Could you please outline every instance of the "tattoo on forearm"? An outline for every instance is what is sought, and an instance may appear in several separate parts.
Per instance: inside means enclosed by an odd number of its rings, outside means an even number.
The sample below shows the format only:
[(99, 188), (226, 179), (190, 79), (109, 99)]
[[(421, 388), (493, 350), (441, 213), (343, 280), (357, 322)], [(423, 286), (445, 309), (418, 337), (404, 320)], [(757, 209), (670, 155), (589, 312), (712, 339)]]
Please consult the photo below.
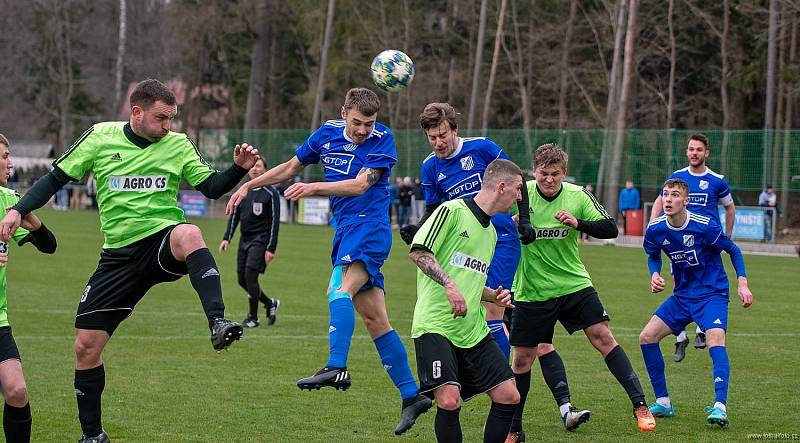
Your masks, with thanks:
[(417, 266), (428, 276), (433, 280), (443, 286), (451, 279), (436, 260), (433, 255), (427, 252), (422, 252), (415, 255), (414, 260)]
[(359, 175), (363, 174), (367, 174), (367, 183), (371, 186), (378, 181), (381, 177), (383, 173), (380, 169), (367, 168), (363, 168), (359, 171)]

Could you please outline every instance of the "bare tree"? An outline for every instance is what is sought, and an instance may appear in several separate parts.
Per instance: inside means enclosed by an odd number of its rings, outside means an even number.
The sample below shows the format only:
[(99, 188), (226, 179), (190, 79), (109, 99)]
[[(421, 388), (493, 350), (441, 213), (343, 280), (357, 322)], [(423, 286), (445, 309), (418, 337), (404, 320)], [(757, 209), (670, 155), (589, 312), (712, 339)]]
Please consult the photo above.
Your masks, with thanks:
[(605, 202), (610, 213), (615, 214), (618, 208), (618, 193), (619, 177), (624, 146), (624, 130), (627, 125), (627, 114), (634, 77), (635, 54), (637, 27), (638, 0), (630, 0), (625, 43), (625, 49), (620, 97), (616, 118), (615, 129), (616, 134), (607, 183), (607, 190)]
[[(795, 98), (794, 88), (789, 87), (786, 91), (786, 100), (784, 120), (783, 146), (781, 168), (781, 199), (780, 206), (784, 214), (789, 214), (789, 206), (790, 202), (789, 195), (789, 187), (791, 178), (789, 172), (789, 166), (791, 162), (790, 153), (792, 147), (791, 142), (791, 133), (788, 129), (792, 127), (793, 111), (793, 106)], [(797, 13), (793, 11), (791, 14), (791, 19), (785, 21), (791, 26), (791, 38), (788, 64), (794, 68), (796, 62), (798, 31), (798, 26)], [(790, 222), (786, 217), (786, 223)]]
[(315, 96), (315, 99), (310, 129), (313, 131), (319, 126), (320, 120), (320, 112), (321, 104), (324, 94), (324, 89), (325, 73), (328, 61), (329, 51), (332, 33), (336, 0), (328, 0), (328, 6), (325, 31), (322, 46), (320, 59), (321, 59)]
[(255, 5), (255, 20), (253, 33), (253, 42), (251, 52), (251, 65), (244, 128), (251, 129), (259, 127), (263, 123), (264, 104), (267, 76), (269, 69), (267, 65), (270, 35), (269, 28), (269, 0), (258, 0)]
[(530, 83), (526, 74), (525, 55), (527, 52), (523, 46), (520, 36), (520, 28), (515, 0), (511, 0), (511, 17), (514, 46), (515, 50), (513, 54), (503, 41), (503, 48), (508, 60), (510, 70), (517, 84), (518, 93), (520, 100), (522, 119), (522, 125), (526, 150), (529, 159), (533, 157), (533, 143), (530, 136), (531, 124), (530, 95)]
[(477, 106), (478, 89), (480, 81), (480, 74), (482, 61), (483, 45), (486, 25), (487, 5), (487, 0), (481, 0), (478, 35), (475, 48), (475, 56), (472, 83), (468, 113), (467, 129), (473, 129), (476, 116)]
[(773, 132), (775, 120), (775, 80), (777, 43), (776, 38), (778, 23), (778, 0), (770, 0), (769, 5), (768, 50), (767, 61), (765, 118), (764, 125), (763, 159), (762, 174), (762, 187), (771, 182), (772, 178), (772, 170), (771, 165)]
[(493, 54), (489, 79), (486, 91), (483, 107), (482, 121), (481, 126), (483, 135), (485, 135), (488, 127), (488, 121), (490, 104), (500, 53), (501, 43), (503, 39), (504, 24), (507, 4), (507, 0), (501, 0), (500, 11), (499, 10), (498, 24), (495, 37)]
[(125, 58), (126, 26), (127, 19), (126, 6), (126, 0), (119, 0), (119, 20), (118, 43), (117, 55), (115, 71), (114, 102), (113, 112), (117, 112), (124, 93), (122, 89), (123, 65)]
[(559, 99), (558, 103), (559, 111), (559, 115), (558, 128), (561, 130), (565, 129), (567, 121), (567, 102), (569, 82), (569, 56), (572, 46), (572, 41), (574, 29), (574, 23), (577, 12), (578, 4), (578, 0), (571, 0), (569, 15), (566, 26), (566, 30), (561, 53), (560, 68), (560, 76)]

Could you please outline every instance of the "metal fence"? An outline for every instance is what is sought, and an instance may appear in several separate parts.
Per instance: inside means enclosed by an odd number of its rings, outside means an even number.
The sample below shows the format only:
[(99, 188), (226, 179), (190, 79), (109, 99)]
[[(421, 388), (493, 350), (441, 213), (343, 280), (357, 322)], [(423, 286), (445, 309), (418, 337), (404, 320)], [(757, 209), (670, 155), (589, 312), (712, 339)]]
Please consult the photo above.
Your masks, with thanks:
[[(774, 131), (750, 130), (708, 130), (703, 132), (710, 140), (711, 156), (707, 164), (715, 171), (725, 175), (732, 189), (742, 191), (759, 191), (768, 183), (773, 185), (778, 192), (800, 191), (800, 181), (792, 181), (790, 177), (800, 175), (800, 130)], [(597, 129), (593, 130), (533, 130), (527, 132), (520, 130), (490, 130), (485, 134), (501, 146), (513, 160), (524, 168), (530, 168), (533, 150), (542, 143), (559, 142), (570, 155), (569, 173), (578, 184), (597, 183), (602, 159), (610, 159), (611, 155), (603, 155), (604, 141), (611, 131)], [(689, 136), (697, 131), (675, 130), (648, 130), (632, 129), (623, 131), (624, 148), (618, 176), (610, 180), (621, 186), (627, 179), (644, 188), (658, 188), (669, 173), (687, 165), (685, 150)], [(206, 157), (220, 167), (230, 163), (233, 144), (246, 142), (259, 148), (270, 166), (290, 158), (295, 150), (311, 133), (306, 130), (273, 130), (209, 129), (200, 131), (198, 146)], [(430, 148), (422, 131), (418, 129), (393, 130), (398, 152), (398, 163), (394, 171), (395, 175), (415, 177), (419, 175), (421, 161), (430, 153)], [(323, 173), (319, 166), (311, 167), (308, 179), (320, 179)], [(460, 136), (479, 136), (477, 132), (461, 131)]]

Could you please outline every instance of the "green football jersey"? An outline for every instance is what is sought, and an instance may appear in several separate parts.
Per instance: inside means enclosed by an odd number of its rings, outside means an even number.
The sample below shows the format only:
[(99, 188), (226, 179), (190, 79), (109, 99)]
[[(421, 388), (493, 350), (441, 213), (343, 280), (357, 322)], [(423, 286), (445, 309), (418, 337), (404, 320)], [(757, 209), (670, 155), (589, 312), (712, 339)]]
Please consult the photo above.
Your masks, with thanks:
[(514, 280), (514, 300), (530, 302), (546, 300), (566, 295), (591, 286), (592, 281), (580, 258), (578, 245), (579, 231), (559, 223), (555, 216), (562, 208), (579, 220), (596, 221), (611, 218), (592, 195), (579, 186), (569, 183), (562, 183), (562, 191), (550, 202), (537, 191), (535, 181), (528, 181), (527, 185), (530, 204), (531, 223), (536, 228), (537, 240), (529, 245), (522, 245), (521, 257)]
[[(0, 327), (9, 326), (7, 311), (7, 273), (8, 261), (6, 266), (0, 267)], [(15, 191), (4, 187), (0, 187), (0, 205), (1, 203), (0, 212), (4, 217), (7, 212), (6, 208), (14, 206), (20, 199), (19, 194)], [(11, 238), (17, 243), (28, 234), (28, 231), (20, 227)], [(10, 255), (9, 246), (6, 242), (0, 241), (0, 254)]]
[(89, 170), (93, 171), (97, 186), (97, 201), (99, 206), (101, 229), (105, 238), (104, 248), (120, 248), (153, 234), (165, 228), (185, 221), (184, 213), (177, 205), (177, 194), (182, 177), (194, 188), (216, 171), (206, 163), (195, 146), (184, 134), (171, 132), (157, 142), (151, 143), (135, 134), (127, 122), (106, 122), (96, 124), (86, 131), (54, 164), (74, 180), (80, 180)]
[(441, 334), (457, 347), (470, 348), (482, 340), (489, 332), (481, 299), (486, 282), (488, 268), (494, 253), (497, 235), (487, 216), (484, 227), (463, 198), (442, 203), (414, 236), (413, 243), (431, 251), (445, 272), (451, 277), (465, 298), (467, 309), (466, 317), (453, 318), (452, 310), (443, 287), (418, 269), (417, 274), (417, 297), (412, 324), (411, 337), (416, 338), (427, 333)]

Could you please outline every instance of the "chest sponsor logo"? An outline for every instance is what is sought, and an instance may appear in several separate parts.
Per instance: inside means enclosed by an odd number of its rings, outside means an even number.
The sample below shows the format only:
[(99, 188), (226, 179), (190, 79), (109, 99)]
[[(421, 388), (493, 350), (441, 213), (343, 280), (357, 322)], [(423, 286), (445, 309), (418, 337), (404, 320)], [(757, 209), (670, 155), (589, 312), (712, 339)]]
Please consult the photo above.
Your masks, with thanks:
[(454, 252), (449, 262), (453, 266), (465, 269), (467, 269), (480, 274), (487, 275), (489, 264), (483, 260), (458, 252)]
[(709, 182), (705, 180), (700, 180), (699, 183), (699, 188), (702, 190), (707, 190), (709, 186)]
[(252, 210), (253, 214), (257, 216), (262, 214), (263, 210), (263, 203), (261, 202), (254, 202), (252, 206)]
[(690, 193), (688, 197), (688, 204), (691, 205), (702, 206), (706, 206), (708, 201), (708, 193)]
[(166, 176), (110, 176), (108, 179), (108, 186), (110, 191), (132, 191), (136, 192), (141, 191), (162, 191), (166, 190), (168, 181)]
[(686, 247), (692, 247), (694, 244), (694, 239), (693, 234), (689, 234), (687, 235), (683, 235), (683, 242)]
[(697, 255), (696, 250), (692, 249), (691, 250), (679, 251), (672, 251), (667, 254), (673, 264), (685, 263), (689, 266), (695, 266), (699, 265), (699, 261)]
[(481, 190), (482, 180), (479, 173), (475, 173), (463, 179), (446, 190), (447, 200), (451, 200), (468, 196), (476, 193)]
[(342, 174), (349, 175), (350, 171), (355, 155), (347, 153), (328, 153), (321, 157), (322, 162), (325, 168)]
[(471, 156), (467, 156), (465, 157), (460, 159), (461, 167), (463, 170), (467, 170), (467, 171), (471, 170), (474, 166), (474, 162)]
[(563, 239), (568, 237), (570, 231), (569, 228), (536, 228), (536, 236), (537, 240), (542, 239)]

